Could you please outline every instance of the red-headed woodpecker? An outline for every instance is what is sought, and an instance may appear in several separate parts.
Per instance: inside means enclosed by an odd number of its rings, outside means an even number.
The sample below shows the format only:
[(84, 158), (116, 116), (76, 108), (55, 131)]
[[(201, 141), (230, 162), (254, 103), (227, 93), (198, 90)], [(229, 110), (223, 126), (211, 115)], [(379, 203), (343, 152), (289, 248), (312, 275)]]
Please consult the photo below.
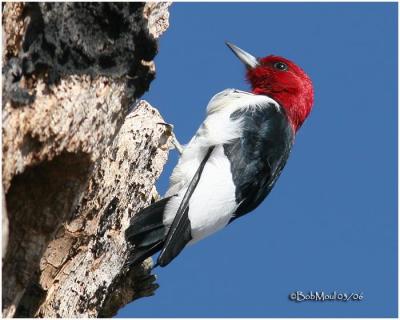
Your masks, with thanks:
[(178, 255), (187, 244), (195, 242), (223, 228), (231, 222), (255, 209), (271, 191), (287, 160), (297, 131), (311, 111), (313, 102), (313, 88), (311, 80), (303, 70), (292, 62), (284, 58), (272, 55), (258, 59), (234, 45), (227, 42), (228, 46), (247, 68), (246, 76), (252, 88), (252, 92), (246, 92), (234, 89), (227, 89), (215, 95), (208, 104), (206, 118), (189, 144), (184, 147), (179, 161), (170, 178), (170, 186), (164, 198), (146, 208), (134, 216), (126, 232), (127, 239), (136, 246), (127, 264), (136, 264), (161, 250), (156, 265), (166, 266)]

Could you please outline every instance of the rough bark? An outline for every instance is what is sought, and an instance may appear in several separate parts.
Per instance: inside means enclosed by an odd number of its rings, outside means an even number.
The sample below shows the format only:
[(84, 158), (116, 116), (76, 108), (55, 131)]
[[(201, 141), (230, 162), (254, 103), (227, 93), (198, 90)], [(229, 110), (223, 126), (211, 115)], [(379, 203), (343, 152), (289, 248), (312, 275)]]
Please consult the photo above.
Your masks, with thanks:
[(129, 250), (124, 240), (124, 231), (133, 215), (152, 200), (155, 182), (164, 167), (170, 144), (169, 134), (159, 113), (144, 101), (134, 103), (148, 88), (155, 74), (153, 59), (157, 51), (156, 39), (168, 26), (168, 3), (141, 4), (137, 3), (6, 3), (3, 8), (3, 188), (9, 228), (3, 223), (3, 236), (8, 234), (8, 245), (3, 261), (3, 316), (78, 317), (111, 316), (122, 306), (136, 298), (153, 294), (157, 286), (150, 272), (151, 260), (146, 261), (140, 266), (130, 269), (123, 268)]

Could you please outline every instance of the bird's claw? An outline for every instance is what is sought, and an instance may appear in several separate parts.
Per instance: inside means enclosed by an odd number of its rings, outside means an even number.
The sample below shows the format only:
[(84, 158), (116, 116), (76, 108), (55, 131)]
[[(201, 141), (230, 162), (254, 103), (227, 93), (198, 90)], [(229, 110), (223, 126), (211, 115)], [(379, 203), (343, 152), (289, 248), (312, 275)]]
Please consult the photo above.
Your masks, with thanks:
[(169, 128), (168, 129), (172, 134), (174, 127), (174, 125), (172, 124), (167, 123), (163, 122), (157, 122), (157, 124), (163, 125)]
[(151, 203), (153, 203), (161, 199), (160, 195), (159, 195), (155, 186), (153, 186), (151, 193)]
[(181, 155), (183, 151), (183, 147), (182, 146), (177, 139), (173, 131), (174, 127), (173, 125), (168, 123), (162, 122), (158, 122), (157, 124), (163, 125), (167, 127), (166, 134), (172, 137), (172, 143), (175, 148), (179, 153)]

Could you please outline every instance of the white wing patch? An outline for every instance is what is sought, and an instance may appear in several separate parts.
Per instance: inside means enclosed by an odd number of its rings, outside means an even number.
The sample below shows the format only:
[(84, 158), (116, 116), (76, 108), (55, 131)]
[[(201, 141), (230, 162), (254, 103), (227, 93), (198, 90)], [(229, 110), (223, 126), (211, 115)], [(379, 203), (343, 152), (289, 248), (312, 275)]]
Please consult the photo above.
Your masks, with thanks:
[[(232, 179), (230, 163), (224, 152), (223, 146), (217, 146), (214, 150), (206, 164), (199, 182), (189, 202), (189, 218), (191, 225), (192, 243), (202, 239), (226, 226), (232, 217), (233, 212), (238, 208), (235, 199), (235, 186)], [(167, 205), (164, 216), (164, 225), (171, 225), (187, 188), (185, 188), (178, 193), (178, 196), (172, 198)]]

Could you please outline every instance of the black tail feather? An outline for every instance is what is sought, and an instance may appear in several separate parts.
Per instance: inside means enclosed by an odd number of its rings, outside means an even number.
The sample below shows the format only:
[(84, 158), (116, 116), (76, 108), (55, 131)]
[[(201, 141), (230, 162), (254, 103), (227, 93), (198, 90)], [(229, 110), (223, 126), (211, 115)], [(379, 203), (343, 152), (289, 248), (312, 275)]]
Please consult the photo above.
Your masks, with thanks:
[(130, 221), (130, 225), (125, 232), (125, 236), (127, 240), (134, 245), (132, 255), (125, 264), (127, 265), (131, 265), (139, 263), (162, 249), (166, 235), (168, 232), (163, 223), (164, 210), (166, 205), (171, 197), (168, 197), (152, 204), (135, 215)]
[[(127, 266), (136, 265), (142, 262), (149, 257), (161, 250), (163, 245), (163, 241), (159, 241), (152, 245), (138, 248), (134, 249), (134, 253), (133, 256), (128, 259), (125, 264)], [(155, 268), (155, 266), (152, 267)]]
[(171, 196), (158, 201), (145, 208), (134, 216), (130, 221), (130, 225), (126, 231), (126, 238), (130, 241), (131, 238), (155, 229), (156, 228), (163, 226), (163, 217), (164, 209)]
[(136, 244), (136, 247), (146, 247), (151, 245), (160, 240), (163, 240), (166, 235), (165, 227), (161, 226), (153, 229), (144, 233), (139, 234), (131, 238), (131, 243)]

